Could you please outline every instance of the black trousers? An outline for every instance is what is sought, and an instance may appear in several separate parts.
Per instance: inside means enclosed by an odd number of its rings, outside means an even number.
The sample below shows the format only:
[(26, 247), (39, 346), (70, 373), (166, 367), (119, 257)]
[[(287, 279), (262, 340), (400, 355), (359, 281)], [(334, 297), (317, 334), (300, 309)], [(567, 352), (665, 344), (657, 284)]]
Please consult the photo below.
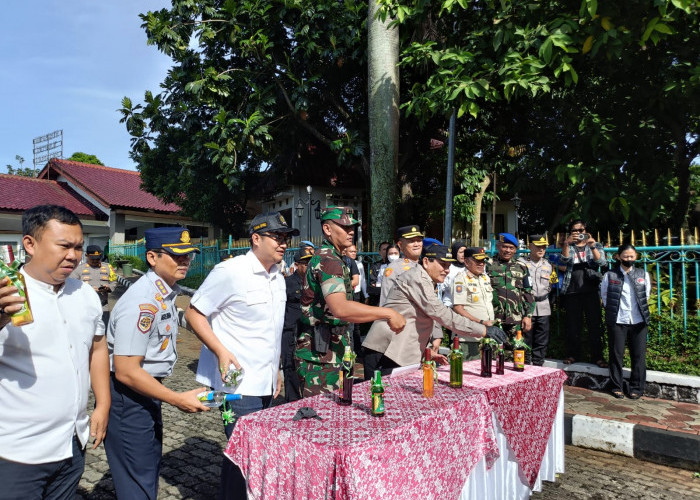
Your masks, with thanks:
[(629, 383), (629, 393), (635, 392), (643, 394), (645, 389), (646, 379), (646, 363), (645, 359), (648, 329), (644, 322), (632, 325), (614, 324), (608, 324), (608, 336), (610, 356), (609, 365), (611, 384), (611, 390), (623, 390), (623, 360), (626, 341), (629, 348), (631, 363), (631, 373)]
[(282, 344), (281, 349), (282, 365), (282, 369), (284, 376), (284, 380), (285, 402), (295, 401), (301, 398), (301, 391), (299, 377), (297, 373), (294, 353), (296, 348), (297, 332), (297, 324), (295, 323), (293, 327), (284, 327), (282, 334)]
[(591, 356), (591, 362), (596, 362), (603, 359), (602, 338), (602, 319), (600, 298), (597, 291), (564, 295), (564, 308), (566, 312), (566, 348), (569, 356), (577, 360), (581, 360), (581, 336), (584, 314), (587, 323)]
[(532, 353), (526, 351), (526, 363), (538, 366), (542, 366), (546, 356), (549, 341), (550, 319), (550, 315), (545, 316), (532, 316), (532, 328), (523, 334), (525, 342), (531, 347)]
[(363, 350), (365, 351), (363, 363), (364, 373), (364, 380), (370, 380), (373, 376), (375, 370), (380, 370), (382, 376), (390, 375), (393, 369), (399, 367), (397, 363), (387, 357), (382, 353), (366, 348)]

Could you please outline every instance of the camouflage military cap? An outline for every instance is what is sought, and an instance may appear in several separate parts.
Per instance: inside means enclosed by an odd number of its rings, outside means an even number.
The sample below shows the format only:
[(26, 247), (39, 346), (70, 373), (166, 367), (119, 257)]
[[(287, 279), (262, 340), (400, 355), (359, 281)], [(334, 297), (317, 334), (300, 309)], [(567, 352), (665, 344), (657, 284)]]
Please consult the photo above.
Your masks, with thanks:
[(354, 218), (354, 211), (351, 207), (333, 206), (325, 207), (321, 212), (321, 222), (331, 220), (340, 225), (349, 226), (360, 224), (360, 221)]

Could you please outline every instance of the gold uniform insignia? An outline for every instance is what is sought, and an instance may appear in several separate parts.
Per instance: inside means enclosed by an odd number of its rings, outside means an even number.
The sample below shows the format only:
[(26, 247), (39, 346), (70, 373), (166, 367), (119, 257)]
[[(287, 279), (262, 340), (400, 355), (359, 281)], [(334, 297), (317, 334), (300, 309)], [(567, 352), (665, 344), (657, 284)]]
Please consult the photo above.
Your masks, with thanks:
[(189, 244), (190, 242), (190, 235), (188, 230), (183, 230), (185, 231), (182, 231), (180, 240), (183, 243)]
[(163, 352), (167, 347), (169, 343), (169, 337), (166, 337), (163, 341), (159, 350), (159, 352)]
[(393, 269), (391, 268), (387, 268), (385, 271), (384, 275), (385, 277), (389, 277), (393, 272)]
[(153, 314), (147, 311), (142, 311), (139, 316), (137, 325), (139, 330), (144, 334), (149, 332), (153, 324), (155, 317)]

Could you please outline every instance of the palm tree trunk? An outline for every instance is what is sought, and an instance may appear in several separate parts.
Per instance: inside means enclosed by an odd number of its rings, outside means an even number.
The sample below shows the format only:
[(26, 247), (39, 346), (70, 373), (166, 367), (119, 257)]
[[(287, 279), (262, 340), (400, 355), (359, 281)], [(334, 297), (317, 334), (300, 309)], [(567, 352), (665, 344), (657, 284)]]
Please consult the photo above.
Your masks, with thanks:
[(369, 122), (371, 235), (373, 242), (391, 241), (395, 225), (396, 181), (398, 166), (399, 108), (399, 74), (398, 65), (399, 43), (399, 33), (397, 28), (387, 28), (392, 19), (388, 18), (383, 22), (375, 17), (379, 7), (376, 0), (369, 0), (368, 17), (368, 108)]

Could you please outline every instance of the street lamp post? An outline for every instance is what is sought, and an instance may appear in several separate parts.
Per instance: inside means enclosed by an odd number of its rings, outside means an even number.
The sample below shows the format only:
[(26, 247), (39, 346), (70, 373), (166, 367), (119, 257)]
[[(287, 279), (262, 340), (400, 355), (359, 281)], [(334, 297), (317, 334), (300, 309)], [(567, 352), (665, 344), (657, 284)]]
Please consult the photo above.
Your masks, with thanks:
[(514, 196), (511, 200), (512, 201), (515, 208), (515, 236), (519, 239), (518, 229), (519, 223), (519, 213), (518, 215), (520, 204), (521, 204), (521, 200), (518, 196), (517, 191)]
[[(311, 197), (312, 190), (312, 186), (308, 185), (306, 189), (308, 196), (307, 200), (303, 200), (300, 198), (295, 208), (296, 213), (299, 218), (303, 216), (305, 205), (308, 205), (309, 209), (308, 214), (308, 228), (307, 235), (309, 242), (311, 239), (311, 225), (312, 217), (311, 219), (312, 209), (314, 213), (316, 219), (320, 219), (320, 200), (313, 200)], [(314, 205), (316, 209), (313, 209)]]

